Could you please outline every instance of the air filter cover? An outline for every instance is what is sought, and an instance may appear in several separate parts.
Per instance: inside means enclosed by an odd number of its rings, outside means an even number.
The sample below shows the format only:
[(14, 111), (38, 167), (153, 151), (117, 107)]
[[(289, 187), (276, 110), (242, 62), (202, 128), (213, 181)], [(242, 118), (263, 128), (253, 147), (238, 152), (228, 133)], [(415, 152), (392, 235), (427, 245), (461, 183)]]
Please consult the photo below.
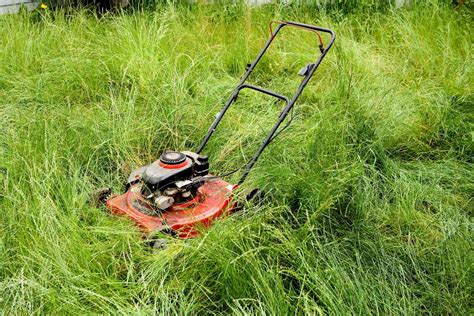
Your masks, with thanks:
[(172, 165), (183, 163), (186, 159), (186, 157), (183, 153), (177, 152), (164, 152), (160, 157), (160, 161), (165, 164)]

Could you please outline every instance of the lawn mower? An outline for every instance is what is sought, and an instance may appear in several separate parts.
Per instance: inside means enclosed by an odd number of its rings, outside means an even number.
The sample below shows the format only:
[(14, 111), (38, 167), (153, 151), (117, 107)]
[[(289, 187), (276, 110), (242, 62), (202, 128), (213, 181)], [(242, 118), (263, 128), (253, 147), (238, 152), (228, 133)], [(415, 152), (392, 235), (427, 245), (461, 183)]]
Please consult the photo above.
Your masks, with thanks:
[[(331, 47), (335, 39), (335, 35), (332, 30), (300, 23), (287, 21), (271, 21), (270, 26), (270, 37), (253, 62), (247, 65), (245, 73), (220, 112), (216, 116), (207, 133), (196, 151), (166, 151), (157, 160), (150, 164), (134, 170), (129, 176), (125, 185), (125, 194), (112, 194), (109, 188), (99, 190), (94, 193), (92, 199), (96, 202), (105, 203), (107, 209), (113, 214), (126, 216), (134, 222), (148, 235), (163, 232), (182, 239), (191, 238), (198, 235), (201, 227), (208, 227), (217, 219), (236, 211), (238, 207), (233, 199), (233, 193), (244, 181), (266, 147), (291, 123), (291, 118), (287, 121), (286, 125), (280, 128), (293, 106)], [(253, 158), (242, 167), (224, 175), (218, 176), (209, 173), (209, 159), (203, 152), (208, 142), (230, 106), (236, 101), (239, 92), (244, 89), (250, 89), (265, 94), (283, 101), (285, 105), (279, 115), (278, 120), (261, 144)], [(295, 93), (291, 99), (278, 93), (254, 85), (246, 84), (248, 78), (277, 35), (283, 27), (295, 27), (317, 33), (320, 54), (314, 63), (309, 63), (299, 71), (298, 75), (303, 77)], [(237, 184), (231, 184), (222, 179), (224, 177), (245, 168)], [(320, 32), (331, 34), (328, 45), (324, 46)], [(247, 197), (251, 198), (255, 190)], [(276, 24), (275, 30), (271, 27)]]

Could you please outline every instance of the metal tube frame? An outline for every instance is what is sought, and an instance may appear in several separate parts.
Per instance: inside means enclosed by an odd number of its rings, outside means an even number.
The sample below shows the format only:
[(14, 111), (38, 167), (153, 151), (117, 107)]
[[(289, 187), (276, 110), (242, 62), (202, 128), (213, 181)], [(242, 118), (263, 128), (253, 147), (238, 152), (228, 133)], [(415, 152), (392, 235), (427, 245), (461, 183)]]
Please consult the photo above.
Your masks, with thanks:
[[(238, 185), (242, 184), (264, 150), (274, 138), (281, 124), (285, 119), (313, 75), (331, 47), (335, 39), (335, 34), (332, 30), (296, 22), (285, 21), (283, 22), (275, 22), (279, 24), (255, 59), (250, 65), (238, 85), (229, 98), (222, 109), (215, 118), (197, 151), (198, 154), (202, 152), (211, 137), (228, 109), (235, 101), (240, 91), (245, 88), (251, 89), (274, 97), (279, 99), (285, 101), (286, 105), (281, 112), (276, 123), (273, 127), (268, 135), (262, 143), (257, 152), (247, 165), (247, 167), (240, 179)], [(315, 63), (311, 64), (295, 93), (291, 99), (275, 92), (256, 86), (244, 84), (281, 29), (286, 26), (291, 26), (330, 34), (331, 38), (327, 46), (321, 49), (321, 53)]]

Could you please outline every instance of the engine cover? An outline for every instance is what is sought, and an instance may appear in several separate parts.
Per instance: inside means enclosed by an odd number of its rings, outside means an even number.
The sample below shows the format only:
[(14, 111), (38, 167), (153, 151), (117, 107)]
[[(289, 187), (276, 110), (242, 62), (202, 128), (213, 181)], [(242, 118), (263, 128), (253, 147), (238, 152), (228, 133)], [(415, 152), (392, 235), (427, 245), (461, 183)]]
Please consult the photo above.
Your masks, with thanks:
[(209, 165), (207, 156), (197, 154), (189, 151), (184, 152), (166, 152), (161, 155), (160, 158), (151, 164), (140, 168), (133, 171), (128, 178), (126, 188), (127, 189), (132, 185), (142, 180), (150, 190), (161, 190), (172, 184), (182, 180), (187, 180), (196, 177), (208, 175)]

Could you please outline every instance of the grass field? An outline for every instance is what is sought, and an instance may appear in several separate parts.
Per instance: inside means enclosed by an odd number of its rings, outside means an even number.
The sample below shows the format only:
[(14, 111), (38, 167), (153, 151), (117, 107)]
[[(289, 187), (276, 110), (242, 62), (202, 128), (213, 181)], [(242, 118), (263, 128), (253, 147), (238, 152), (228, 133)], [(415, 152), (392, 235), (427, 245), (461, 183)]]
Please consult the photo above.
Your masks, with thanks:
[[(474, 124), (472, 11), (434, 4), (403, 9), (338, 11), (306, 8), (223, 6), (163, 6), (152, 12), (139, 12), (97, 17), (82, 10), (71, 14), (41, 12), (0, 17), (0, 47), (0, 119), (3, 129), (0, 140), (0, 310), (5, 314), (51, 313), (186, 314), (206, 313), (265, 314), (473, 314), (473, 251), (472, 226), (474, 183)], [(297, 104), (294, 123), (269, 147), (241, 190), (261, 187), (267, 194), (261, 205), (248, 204), (242, 212), (220, 222), (198, 239), (176, 243), (160, 253), (150, 252), (133, 224), (87, 205), (88, 191), (111, 184), (118, 192), (130, 170), (155, 159), (164, 149), (196, 149), (213, 118), (268, 36), (268, 22), (272, 19), (288, 19), (334, 28), (337, 41)], [(282, 107), (263, 96), (245, 93), (229, 113), (207, 150), (214, 172), (221, 173), (240, 166), (249, 157)], [(317, 56), (317, 43), (313, 35), (285, 30), (251, 81), (288, 94), (299, 84), (298, 70)], [(237, 174), (227, 179), (236, 182)]]

